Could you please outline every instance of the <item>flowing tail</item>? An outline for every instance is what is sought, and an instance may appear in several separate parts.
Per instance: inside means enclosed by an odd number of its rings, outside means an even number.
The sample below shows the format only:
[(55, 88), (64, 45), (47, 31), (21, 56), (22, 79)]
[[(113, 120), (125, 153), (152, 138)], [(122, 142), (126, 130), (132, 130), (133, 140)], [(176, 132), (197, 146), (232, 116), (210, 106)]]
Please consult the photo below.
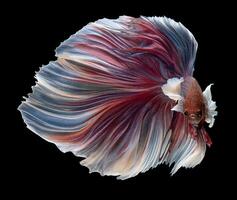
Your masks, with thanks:
[(162, 92), (161, 87), (169, 78), (191, 76), (193, 72), (197, 43), (193, 36), (182, 24), (165, 17), (145, 17), (135, 18), (123, 16), (115, 20), (103, 19), (89, 24), (61, 44), (56, 50), (57, 60), (42, 67), (36, 75), (37, 81), (33, 91), (19, 107), (22, 116), (29, 129), (46, 140), (55, 144), (63, 152), (72, 151), (76, 156), (85, 157), (80, 163), (89, 168), (91, 172), (98, 172), (102, 175), (114, 175), (121, 179), (132, 177), (162, 163), (174, 164), (172, 173), (176, 172), (181, 166), (192, 167), (199, 163), (204, 156), (206, 147), (204, 139), (200, 136), (194, 140), (189, 133), (187, 122), (182, 113), (177, 113), (171, 110), (175, 103)]

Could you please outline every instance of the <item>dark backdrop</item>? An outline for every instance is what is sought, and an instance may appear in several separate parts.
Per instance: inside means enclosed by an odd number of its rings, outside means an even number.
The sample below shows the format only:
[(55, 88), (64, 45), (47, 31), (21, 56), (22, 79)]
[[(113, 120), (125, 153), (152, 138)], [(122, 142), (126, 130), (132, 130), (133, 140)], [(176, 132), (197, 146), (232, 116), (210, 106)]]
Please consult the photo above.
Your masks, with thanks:
[[(230, 180), (234, 180), (236, 174), (234, 161), (236, 157), (235, 149), (234, 108), (236, 85), (230, 74), (235, 74), (233, 60), (235, 59), (230, 48), (233, 44), (233, 22), (231, 5), (216, 3), (211, 5), (194, 3), (184, 4), (175, 4), (171, 2), (164, 6), (161, 2), (135, 2), (131, 4), (119, 2), (111, 2), (106, 4), (89, 2), (81, 2), (76, 3), (60, 2), (54, 5), (33, 3), (10, 5), (8, 14), (9, 18), (2, 18), (6, 23), (10, 38), (8, 42), (8, 68), (13, 79), (12, 83), (7, 85), (13, 102), (10, 109), (12, 112), (9, 119), (3, 126), (7, 126), (7, 132), (8, 140), (3, 141), (5, 148), (4, 155), (6, 159), (4, 173), (5, 180), (4, 185), (11, 189), (7, 194), (18, 194), (30, 196), (33, 190), (35, 195), (44, 194), (48, 192), (54, 195), (72, 194), (79, 198), (83, 195), (96, 195), (96, 199), (101, 195), (108, 195), (112, 198), (122, 195), (122, 199), (129, 193), (133, 195), (140, 194), (146, 195), (146, 198), (159, 198), (165, 195), (169, 197), (175, 195), (192, 198), (199, 196), (204, 198), (211, 197), (215, 194), (231, 195), (233, 185)], [(143, 16), (167, 16), (183, 23), (194, 35), (199, 45), (194, 76), (199, 82), (203, 90), (210, 83), (214, 83), (212, 90), (213, 98), (217, 103), (219, 113), (213, 128), (208, 130), (213, 141), (213, 146), (207, 149), (206, 155), (202, 163), (193, 169), (181, 169), (171, 178), (168, 166), (162, 166), (124, 181), (117, 180), (113, 177), (101, 177), (98, 173), (89, 174), (87, 168), (79, 165), (80, 158), (75, 157), (70, 153), (63, 154), (52, 144), (46, 142), (28, 130), (23, 122), (20, 114), (16, 109), (25, 96), (31, 92), (31, 86), (35, 83), (34, 75), (41, 65), (46, 64), (51, 60), (55, 60), (54, 51), (59, 44), (87, 24), (101, 18), (116, 18), (122, 15), (128, 15), (136, 17)]]

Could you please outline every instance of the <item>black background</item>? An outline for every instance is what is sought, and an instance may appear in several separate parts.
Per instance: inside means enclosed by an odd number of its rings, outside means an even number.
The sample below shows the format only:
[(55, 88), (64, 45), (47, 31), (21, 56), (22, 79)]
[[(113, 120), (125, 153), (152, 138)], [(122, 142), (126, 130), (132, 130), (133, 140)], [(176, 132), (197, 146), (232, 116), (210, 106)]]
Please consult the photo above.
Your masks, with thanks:
[[(174, 195), (191, 198), (199, 196), (204, 198), (219, 194), (224, 194), (226, 198), (232, 194), (234, 183), (230, 182), (235, 179), (235, 161), (236, 156), (235, 145), (234, 112), (234, 98), (233, 94), (236, 89), (236, 85), (230, 74), (235, 74), (231, 47), (233, 47), (233, 13), (231, 9), (231, 5), (219, 3), (208, 5), (204, 3), (175, 4), (171, 2), (164, 6), (159, 2), (136, 2), (130, 3), (112, 2), (106, 4), (90, 2), (74, 3), (68, 2), (60, 3), (56, 5), (32, 3), (10, 5), (8, 15), (3, 18), (9, 38), (7, 41), (8, 55), (6, 67), (11, 75), (13, 82), (5, 87), (11, 96), (10, 100), (11, 106), (7, 113), (7, 124), (3, 124), (8, 139), (3, 141), (5, 162), (3, 173), (6, 188), (10, 188), (12, 192), (8, 192), (9, 196), (13, 194), (30, 196), (33, 190), (35, 195), (50, 193), (54, 195), (72, 195), (79, 198), (84, 195), (109, 196), (113, 198), (120, 196), (124, 198), (129, 194), (133, 195), (142, 194), (149, 198), (159, 198), (164, 195), (168, 198)], [(113, 177), (101, 177), (98, 173), (89, 174), (88, 169), (79, 165), (80, 158), (76, 158), (70, 153), (63, 154), (52, 144), (46, 142), (28, 130), (22, 120), (20, 113), (16, 110), (25, 95), (31, 92), (31, 87), (35, 81), (34, 76), (39, 67), (46, 64), (51, 60), (55, 60), (54, 49), (63, 41), (87, 24), (101, 18), (117, 18), (121, 15), (128, 15), (136, 17), (143, 16), (167, 16), (183, 23), (194, 35), (199, 45), (194, 76), (199, 82), (203, 89), (211, 83), (215, 83), (212, 89), (213, 98), (217, 103), (219, 113), (213, 128), (208, 130), (213, 142), (213, 146), (207, 149), (206, 155), (202, 163), (193, 169), (181, 169), (172, 178), (169, 174), (170, 169), (166, 166), (160, 166), (145, 173), (124, 181), (117, 180)]]

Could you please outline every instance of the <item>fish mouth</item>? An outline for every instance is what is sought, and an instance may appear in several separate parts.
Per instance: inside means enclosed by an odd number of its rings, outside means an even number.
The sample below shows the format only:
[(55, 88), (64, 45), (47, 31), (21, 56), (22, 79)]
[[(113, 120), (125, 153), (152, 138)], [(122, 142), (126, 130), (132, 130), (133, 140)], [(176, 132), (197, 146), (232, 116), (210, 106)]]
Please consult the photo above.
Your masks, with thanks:
[(188, 117), (189, 122), (193, 125), (196, 126), (198, 126), (201, 120), (202, 119), (194, 114), (190, 114)]

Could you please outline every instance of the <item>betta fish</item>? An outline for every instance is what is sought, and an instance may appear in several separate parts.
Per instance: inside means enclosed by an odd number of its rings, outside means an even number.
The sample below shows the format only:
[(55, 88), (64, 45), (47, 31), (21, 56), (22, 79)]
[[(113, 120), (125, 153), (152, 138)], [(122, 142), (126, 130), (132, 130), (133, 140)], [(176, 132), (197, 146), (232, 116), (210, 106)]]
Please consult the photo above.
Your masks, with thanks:
[(142, 17), (137, 18), (126, 16), (122, 16), (114, 20), (105, 18), (89, 24), (60, 44), (56, 51), (57, 60), (41, 67), (36, 74), (36, 84), (32, 89), (32, 93), (28, 95), (18, 108), (27, 127), (36, 134), (49, 142), (53, 143), (63, 152), (71, 152), (76, 156), (84, 158), (79, 164), (88, 167), (90, 172), (97, 172), (103, 175), (117, 176), (118, 179), (126, 179), (147, 171), (161, 164), (166, 164), (172, 167), (171, 174), (175, 174), (180, 167), (191, 168), (199, 164), (204, 157), (206, 149), (212, 142), (204, 127), (207, 122), (211, 128), (217, 114), (216, 103), (212, 101), (211, 84), (203, 92), (193, 75), (195, 58), (198, 45), (193, 35), (184, 25), (166, 17)]

